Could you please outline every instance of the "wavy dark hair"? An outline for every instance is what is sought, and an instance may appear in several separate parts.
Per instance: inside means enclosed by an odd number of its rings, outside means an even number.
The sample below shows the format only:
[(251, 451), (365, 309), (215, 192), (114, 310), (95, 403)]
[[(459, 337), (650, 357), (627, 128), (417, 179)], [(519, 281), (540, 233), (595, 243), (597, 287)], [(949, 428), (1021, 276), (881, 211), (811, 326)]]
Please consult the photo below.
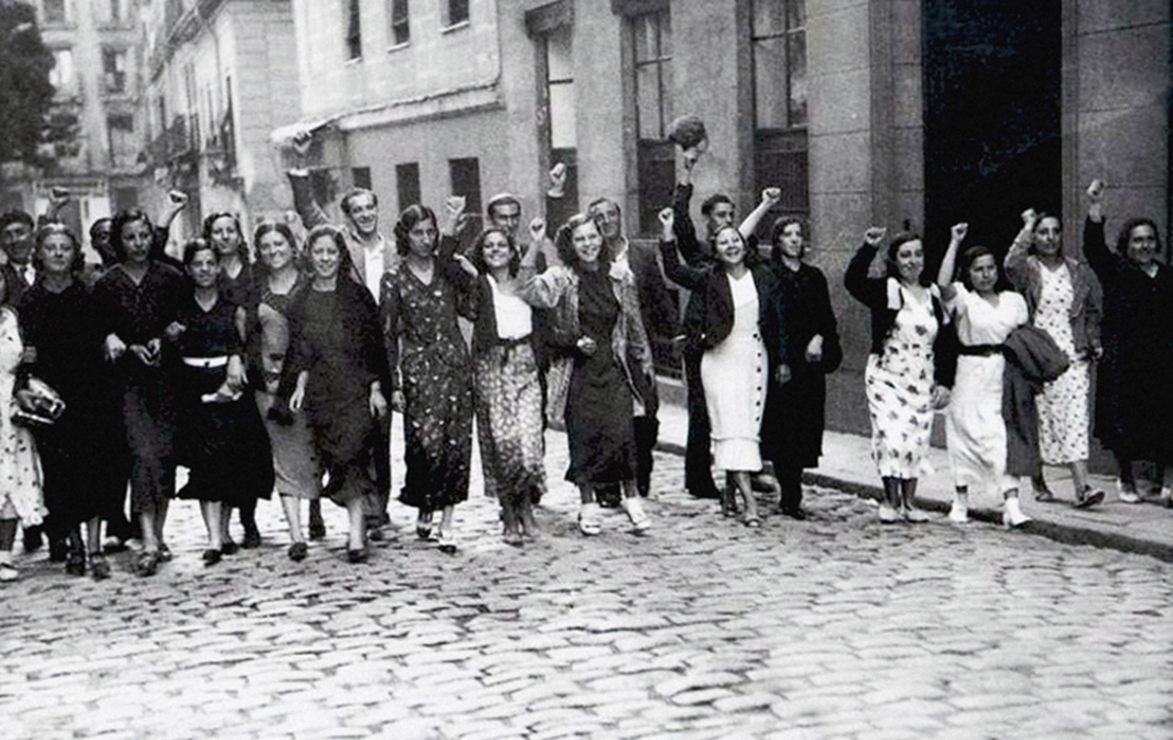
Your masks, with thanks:
[(114, 216), (112, 222), (110, 244), (119, 262), (124, 262), (127, 258), (122, 233), (125, 226), (135, 222), (143, 222), (147, 227), (151, 235), (152, 243), (149, 255), (151, 259), (158, 259), (159, 254), (162, 250), (153, 223), (148, 215), (142, 210), (136, 208), (121, 210)]
[(609, 265), (612, 258), (611, 251), (605, 239), (602, 239), (602, 231), (599, 227), (595, 218), (585, 213), (579, 213), (570, 217), (564, 225), (559, 228), (555, 236), (555, 243), (558, 254), (563, 263), (577, 272), (581, 271), (581, 262), (574, 248), (573, 240), (574, 230), (589, 223), (598, 231), (602, 243), (597, 261), (605, 265)]
[(250, 264), (249, 246), (245, 238), (240, 220), (237, 214), (225, 211), (211, 214), (204, 219), (202, 227), (202, 238), (210, 244), (214, 244), (212, 232), (216, 221), (222, 218), (231, 218), (238, 236), (237, 252), (242, 263), (246, 265)]
[(186, 242), (183, 247), (182, 262), (185, 268), (190, 266), (199, 252), (203, 251), (210, 250), (214, 253), (217, 263), (219, 263), (221, 256), (214, 246), (211, 241), (203, 238), (195, 238)]
[[(428, 207), (421, 204), (415, 204), (408, 207), (401, 213), (393, 231), (395, 237), (398, 254), (406, 256), (410, 253), (410, 231), (416, 224), (429, 219), (438, 230), (439, 223), (434, 212)], [(433, 246), (434, 251), (438, 246), (439, 235), (437, 231), (437, 239)]]
[(1116, 242), (1116, 251), (1121, 256), (1127, 257), (1127, 247), (1133, 230), (1138, 227), (1143, 226), (1147, 226), (1153, 229), (1157, 244), (1156, 249), (1157, 254), (1163, 252), (1163, 243), (1161, 239), (1159, 230), (1156, 224), (1152, 219), (1145, 217), (1135, 217), (1127, 220), (1122, 226), (1118, 234)]
[(330, 238), (335, 244), (339, 252), (339, 263), (338, 276), (348, 276), (351, 280), (361, 283), (343, 233), (339, 228), (330, 225), (325, 224), (314, 227), (309, 233), (306, 240), (306, 251), (308, 256), (315, 242), (322, 238)]
[(805, 256), (809, 243), (807, 239), (808, 226), (804, 218), (796, 216), (783, 216), (775, 219), (770, 233), (771, 259), (776, 262), (781, 262), (782, 256), (779, 240), (788, 226), (797, 224), (800, 228), (803, 238), (802, 251), (799, 256), (800, 260)]
[(44, 241), (50, 236), (57, 234), (62, 234), (68, 237), (72, 245), (73, 251), (73, 257), (69, 270), (75, 279), (84, 271), (85, 261), (81, 243), (77, 235), (67, 225), (60, 223), (48, 223), (37, 230), (35, 237), (35, 249), (32, 256), (32, 263), (38, 275), (42, 273), (44, 269), (43, 259), (41, 253)]
[[(886, 255), (886, 276), (899, 278), (899, 273), (896, 262), (896, 257), (901, 246), (913, 241), (921, 241), (923, 254), (923, 240), (919, 234), (912, 232), (898, 232), (892, 239), (888, 247)], [(926, 286), (931, 282), (928, 278), (926, 269), (922, 268), (919, 283)]]
[[(1031, 242), (1028, 248), (1028, 254), (1036, 254), (1036, 250), (1034, 238), (1037, 231), (1045, 219), (1052, 218), (1057, 221), (1061, 235), (1063, 232), (1063, 224), (1061, 216), (1056, 213), (1044, 212), (1038, 213), (1034, 226), (1031, 231)], [(1061, 241), (1059, 253), (1061, 256), (1065, 256), (1065, 251), (1063, 243)]]
[(292, 253), (292, 263), (297, 270), (301, 271), (305, 264), (305, 256), (298, 244), (293, 231), (288, 224), (278, 221), (264, 221), (255, 228), (253, 238), (253, 248), (258, 257), (255, 267), (256, 273), (260, 278), (269, 276), (270, 269), (263, 259), (260, 259), (260, 240), (269, 233), (278, 233), (287, 241)]
[(471, 252), (472, 261), (480, 273), (485, 274), (489, 273), (489, 268), (484, 258), (484, 247), (488, 237), (494, 233), (502, 235), (507, 241), (511, 255), (508, 267), (510, 276), (515, 278), (520, 267), (521, 255), (515, 241), (504, 229), (497, 227), (491, 227), (482, 231), (474, 243)]
[(962, 254), (958, 266), (958, 273), (957, 277), (969, 291), (974, 290), (970, 275), (970, 271), (974, 263), (981, 257), (990, 256), (993, 260), (998, 275), (993, 289), (995, 293), (1013, 289), (1005, 275), (998, 257), (990, 248), (980, 245), (976, 245), (966, 249)]

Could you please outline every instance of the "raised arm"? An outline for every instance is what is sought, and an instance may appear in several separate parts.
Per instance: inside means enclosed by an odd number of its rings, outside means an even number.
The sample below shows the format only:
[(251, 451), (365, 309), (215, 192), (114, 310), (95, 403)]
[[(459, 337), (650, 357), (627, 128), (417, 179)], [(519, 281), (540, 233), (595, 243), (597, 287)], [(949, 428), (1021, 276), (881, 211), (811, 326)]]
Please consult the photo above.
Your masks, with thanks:
[(678, 251), (674, 228), (675, 218), (675, 208), (664, 208), (658, 215), (662, 228), (661, 251), (664, 273), (669, 280), (691, 291), (695, 292), (703, 290), (706, 275), (706, 271), (701, 268), (681, 263)]
[(1084, 225), (1083, 240), (1084, 255), (1090, 266), (1102, 280), (1108, 272), (1115, 268), (1123, 257), (1112, 253), (1106, 243), (1103, 211), (1104, 181), (1094, 179), (1087, 189), (1087, 194), (1089, 202), (1087, 218)]
[(330, 219), (314, 198), (309, 173), (304, 164), (313, 136), (312, 132), (304, 131), (294, 135), (293, 145), (300, 166), (287, 172), (294, 200), (294, 207), (301, 219), (305, 228), (310, 230), (317, 226), (329, 223)]
[(1033, 209), (1028, 209), (1022, 213), (1023, 226), (1010, 248), (1004, 260), (1004, 272), (1011, 283), (1019, 293), (1027, 289), (1029, 279), (1027, 259), (1035, 225), (1038, 219), (1038, 213)]
[(959, 249), (967, 233), (968, 223), (963, 222), (951, 226), (951, 239), (938, 271), (937, 281), (942, 297), (948, 303), (955, 298), (957, 291), (953, 284), (956, 268), (956, 260)]
[(781, 189), (773, 186), (763, 190), (759, 204), (749, 213), (739, 226), (740, 233), (747, 239), (756, 232), (761, 221), (772, 208), (781, 200)]
[(868, 277), (868, 270), (886, 233), (886, 228), (873, 226), (868, 228), (864, 236), (864, 242), (853, 257), (844, 275), (844, 284), (849, 294), (870, 307), (885, 299), (885, 285), (883, 280), (872, 279)]

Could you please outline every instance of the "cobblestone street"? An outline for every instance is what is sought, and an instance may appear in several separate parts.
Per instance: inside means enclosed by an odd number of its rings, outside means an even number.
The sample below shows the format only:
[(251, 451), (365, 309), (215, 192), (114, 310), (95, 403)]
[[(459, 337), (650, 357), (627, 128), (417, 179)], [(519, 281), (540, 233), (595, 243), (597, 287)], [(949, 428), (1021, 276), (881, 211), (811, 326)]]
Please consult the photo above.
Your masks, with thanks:
[(651, 536), (634, 537), (620, 512), (606, 517), (603, 536), (585, 540), (573, 525), (577, 494), (560, 479), (567, 451), (563, 435), (550, 434), (551, 491), (539, 515), (545, 538), (518, 550), (500, 543), (495, 504), (482, 498), (477, 474), (471, 500), (457, 509), (461, 552), (451, 557), (414, 538), (411, 511), (393, 504), (392, 516), (400, 526), (363, 566), (344, 563), (345, 512), (326, 503), (329, 537), (300, 564), (286, 558), (287, 538), (277, 502), (262, 502), (260, 514), (266, 545), (205, 569), (200, 560), (203, 528), (194, 503), (177, 503), (167, 527), (176, 558), (151, 580), (132, 575), (130, 554), (117, 557), (114, 578), (102, 583), (67, 576), (40, 553), (22, 560), (22, 581), (4, 586), (0, 620), (0, 704), (5, 738), (465, 738), (653, 737), (712, 738), (1173, 738), (1173, 567), (1154, 559), (1074, 546), (976, 524), (961, 529), (944, 523), (880, 528), (870, 503), (826, 489), (809, 492), (807, 522), (772, 517), (757, 531), (720, 517), (715, 502), (690, 500), (681, 493), (681, 459), (658, 456)]

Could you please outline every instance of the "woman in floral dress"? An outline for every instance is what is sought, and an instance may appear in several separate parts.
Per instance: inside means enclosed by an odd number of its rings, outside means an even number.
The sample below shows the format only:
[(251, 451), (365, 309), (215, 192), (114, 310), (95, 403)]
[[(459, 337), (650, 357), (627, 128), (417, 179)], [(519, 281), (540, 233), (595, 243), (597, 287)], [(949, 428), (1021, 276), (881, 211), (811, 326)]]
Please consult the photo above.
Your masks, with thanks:
[(19, 574), (13, 563), (13, 552), (17, 526), (30, 527), (41, 525), (46, 512), (43, 505), (40, 469), (31, 431), (13, 423), (12, 419), (15, 403), (17, 369), (21, 362), (24, 350), (20, 335), (16, 314), (9, 304), (9, 286), (17, 278), (10, 268), (6, 266), (0, 270), (0, 481), (4, 482), (0, 490), (0, 582), (17, 580)]
[[(458, 312), (471, 319), (471, 312), (436, 255), (438, 244), (437, 219), (432, 209), (416, 204), (403, 211), (394, 230), (402, 262), (383, 276), (380, 292), (383, 328), (393, 388), (392, 405), (404, 414), (406, 478), (399, 501), (418, 509), (417, 536), (438, 542), (442, 552), (455, 552), (457, 548), (453, 530), (455, 505), (468, 498), (473, 417), (472, 364), (457, 322)], [(445, 225), (446, 234), (455, 233), (455, 215)], [(441, 511), (441, 522), (434, 528), (433, 513)]]
[[(1100, 322), (1102, 315), (1102, 295), (1100, 283), (1088, 265), (1063, 255), (1061, 221), (1053, 215), (1039, 214), (1032, 209), (1023, 213), (1023, 227), (1006, 256), (1004, 266), (1008, 278), (1025, 297), (1033, 326), (1045, 331), (1068, 356), (1070, 367), (1058, 379), (1046, 384), (1037, 398), (1040, 455), (1044, 463), (1069, 466), (1073, 479), (1076, 508), (1085, 508), (1103, 502), (1104, 492), (1092, 489), (1088, 482), (1087, 461), (1089, 456), (1090, 398), (1090, 363), (1100, 352)], [(1040, 470), (1035, 477), (1035, 499), (1041, 501), (1054, 501)]]
[(867, 272), (886, 231), (873, 226), (865, 233), (865, 241), (851, 261), (845, 275), (845, 285), (850, 294), (871, 309), (872, 343), (865, 373), (865, 386), (872, 426), (872, 454), (883, 480), (885, 499), (879, 507), (880, 522), (891, 523), (903, 520), (915, 523), (927, 521), (927, 515), (914, 506), (914, 497), (929, 442), (934, 406), (940, 406), (948, 392), (938, 383), (935, 343), (945, 317), (937, 286), (923, 284), (924, 252), (919, 236), (903, 233), (893, 238), (887, 252), (887, 278), (869, 278)]

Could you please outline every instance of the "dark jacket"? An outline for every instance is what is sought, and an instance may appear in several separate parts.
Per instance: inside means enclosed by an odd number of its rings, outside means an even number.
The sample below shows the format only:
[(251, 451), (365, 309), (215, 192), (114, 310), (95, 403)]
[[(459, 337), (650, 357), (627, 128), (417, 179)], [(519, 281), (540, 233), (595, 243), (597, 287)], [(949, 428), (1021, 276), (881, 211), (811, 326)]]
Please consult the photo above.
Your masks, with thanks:
[[(892, 301), (890, 283), (894, 278), (870, 278), (867, 272), (879, 248), (865, 243), (859, 249), (849, 264), (844, 277), (845, 286), (850, 294), (869, 308), (871, 312), (871, 354), (882, 354), (884, 344), (892, 330), (902, 305)], [(928, 286), (934, 315), (938, 323), (938, 333), (933, 345), (934, 357), (934, 378), (937, 384), (952, 387), (956, 371), (957, 345), (956, 332), (949, 322), (936, 285)]]
[(1014, 329), (1003, 344), (1003, 352), (1006, 358), (1003, 383), (1002, 415), (1007, 435), (1007, 474), (1014, 476), (1032, 476), (1039, 472), (1041, 462), (1038, 450), (1038, 433), (1035, 397), (1045, 383), (1058, 377), (1070, 366), (1067, 357), (1046, 332), (1027, 324)]
[[(727, 338), (732, 330), (734, 321), (734, 307), (731, 291), (725, 271), (715, 264), (711, 267), (699, 268), (681, 264), (674, 240), (661, 245), (665, 273), (670, 280), (700, 296), (702, 309), (697, 316), (690, 317), (684, 328), (688, 341), (695, 346), (707, 349), (715, 347)], [(787, 349), (779, 318), (779, 285), (771, 267), (763, 263), (750, 267), (759, 301), (759, 324), (771, 368), (778, 367)]]

